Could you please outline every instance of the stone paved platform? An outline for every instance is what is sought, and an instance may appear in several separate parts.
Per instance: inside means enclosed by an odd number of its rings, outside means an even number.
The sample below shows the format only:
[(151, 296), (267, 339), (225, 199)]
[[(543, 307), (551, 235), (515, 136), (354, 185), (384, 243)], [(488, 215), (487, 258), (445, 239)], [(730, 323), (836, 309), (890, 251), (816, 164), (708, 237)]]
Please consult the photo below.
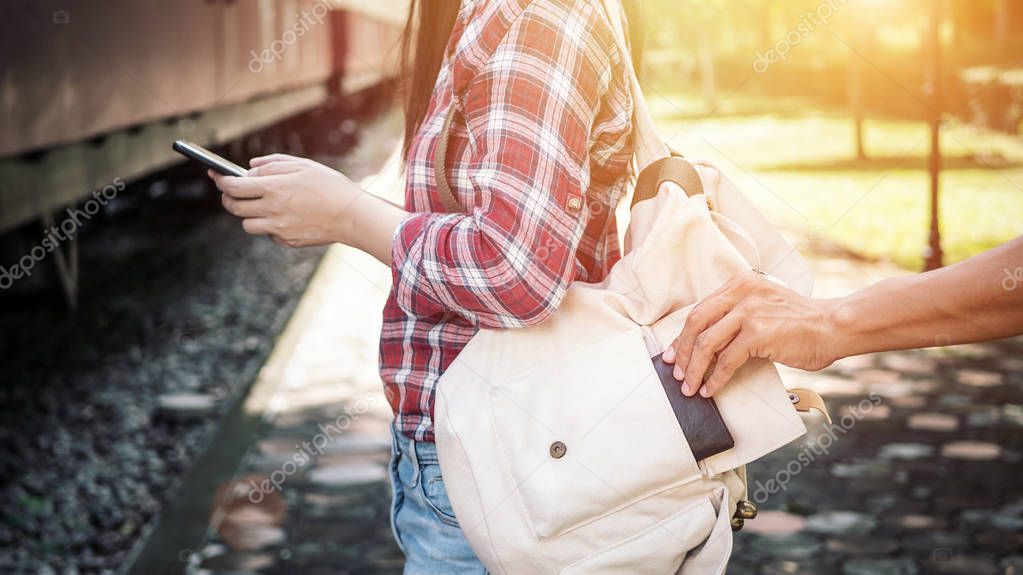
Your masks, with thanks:
[[(929, 573), (975, 575), (1020, 573), (1023, 567), (1023, 339), (939, 350), (887, 353), (848, 359), (816, 375), (788, 370), (788, 384), (814, 388), (824, 395), (835, 419), (830, 429), (812, 419), (808, 436), (751, 467), (750, 496), (761, 503), (762, 514), (737, 535), (730, 574), (842, 573), (848, 575)], [(233, 482), (220, 488), (221, 505), (211, 521), (206, 542), (195, 551), (182, 550), (182, 559), (192, 573), (399, 573), (403, 556), (392, 541), (388, 521), (389, 490), (385, 474), (389, 448), (387, 429), (390, 416), (376, 373), (379, 316), (390, 279), (388, 269), (354, 250), (335, 246), (327, 256), (282, 345), (262, 377), (279, 380), (274, 393), (266, 398), (265, 429), (253, 442)], [(879, 265), (821, 256), (815, 258), (819, 295), (839, 294), (901, 271)]]

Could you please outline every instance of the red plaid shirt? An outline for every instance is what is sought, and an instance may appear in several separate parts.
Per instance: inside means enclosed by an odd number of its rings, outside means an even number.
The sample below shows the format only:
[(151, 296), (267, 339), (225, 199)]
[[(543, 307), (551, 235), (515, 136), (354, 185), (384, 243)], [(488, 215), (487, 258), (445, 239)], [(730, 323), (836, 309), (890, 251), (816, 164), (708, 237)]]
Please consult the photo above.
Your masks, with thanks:
[[(446, 368), (479, 328), (516, 328), (537, 324), (554, 312), (572, 280), (599, 282), (620, 256), (613, 208), (626, 192), (631, 154), (632, 101), (624, 61), (599, 0), (463, 0), (425, 119), (410, 147), (407, 163), (406, 208), (413, 212), (400, 225), (393, 240), (393, 284), (384, 312), (380, 351), (381, 375), (400, 430), (419, 441), (433, 441), (432, 417), (436, 382)], [(458, 93), (462, 114), (456, 115), (450, 132), (445, 174), (465, 213), (443, 213), (433, 176), (433, 158), (447, 110)]]

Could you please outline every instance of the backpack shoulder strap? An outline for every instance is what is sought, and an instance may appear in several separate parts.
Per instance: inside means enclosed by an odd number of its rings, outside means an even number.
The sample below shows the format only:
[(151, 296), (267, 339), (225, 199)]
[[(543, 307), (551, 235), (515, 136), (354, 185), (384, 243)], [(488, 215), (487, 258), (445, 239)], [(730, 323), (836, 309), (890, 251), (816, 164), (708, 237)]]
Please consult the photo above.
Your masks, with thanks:
[(446, 159), (450, 131), (453, 118), (458, 111), (456, 106), (452, 104), (447, 111), (444, 123), (441, 130), (439, 138), (435, 145), (433, 157), (433, 171), (434, 181), (445, 213), (453, 213), (462, 212), (463, 208), (451, 189), (445, 173)]
[(656, 196), (661, 184), (667, 181), (671, 181), (679, 185), (689, 196), (699, 195), (704, 193), (703, 185), (699, 175), (691, 163), (680, 156), (673, 156), (656, 160), (641, 171), (637, 179), (634, 195), (630, 207), (642, 201)]

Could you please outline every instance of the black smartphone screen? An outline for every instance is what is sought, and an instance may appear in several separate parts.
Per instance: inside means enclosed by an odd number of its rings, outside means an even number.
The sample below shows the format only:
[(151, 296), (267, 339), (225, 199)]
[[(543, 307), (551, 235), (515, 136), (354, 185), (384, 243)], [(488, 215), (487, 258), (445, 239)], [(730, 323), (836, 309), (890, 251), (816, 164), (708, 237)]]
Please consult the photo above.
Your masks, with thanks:
[(232, 162), (198, 145), (188, 141), (182, 140), (176, 140), (171, 148), (190, 159), (196, 161), (221, 174), (242, 177), (247, 175), (247, 171), (243, 168)]

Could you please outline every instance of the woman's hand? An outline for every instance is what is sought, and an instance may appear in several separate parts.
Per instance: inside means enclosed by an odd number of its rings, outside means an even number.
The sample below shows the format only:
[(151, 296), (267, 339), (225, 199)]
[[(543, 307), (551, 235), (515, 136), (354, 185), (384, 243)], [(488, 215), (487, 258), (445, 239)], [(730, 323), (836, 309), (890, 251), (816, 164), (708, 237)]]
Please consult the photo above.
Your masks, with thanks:
[(681, 333), (662, 354), (663, 361), (675, 364), (674, 377), (682, 382), (683, 395), (691, 396), (698, 392), (705, 397), (710, 397), (724, 386), (739, 367), (750, 358), (763, 358), (801, 369), (818, 370), (830, 365), (837, 358), (830, 345), (835, 337), (832, 318), (833, 300), (818, 300), (806, 298), (758, 274), (748, 273), (733, 279), (698, 304), (689, 315)]
[(233, 214), (243, 219), (243, 229), (250, 234), (268, 235), (280, 244), (292, 247), (321, 245), (339, 241), (347, 243), (351, 223), (348, 219), (348, 207), (364, 192), (341, 173), (312, 160), (281, 154), (253, 158), (250, 163), (251, 167), (246, 177), (225, 176), (209, 170), (209, 175), (223, 193), (222, 200), (224, 207)]

